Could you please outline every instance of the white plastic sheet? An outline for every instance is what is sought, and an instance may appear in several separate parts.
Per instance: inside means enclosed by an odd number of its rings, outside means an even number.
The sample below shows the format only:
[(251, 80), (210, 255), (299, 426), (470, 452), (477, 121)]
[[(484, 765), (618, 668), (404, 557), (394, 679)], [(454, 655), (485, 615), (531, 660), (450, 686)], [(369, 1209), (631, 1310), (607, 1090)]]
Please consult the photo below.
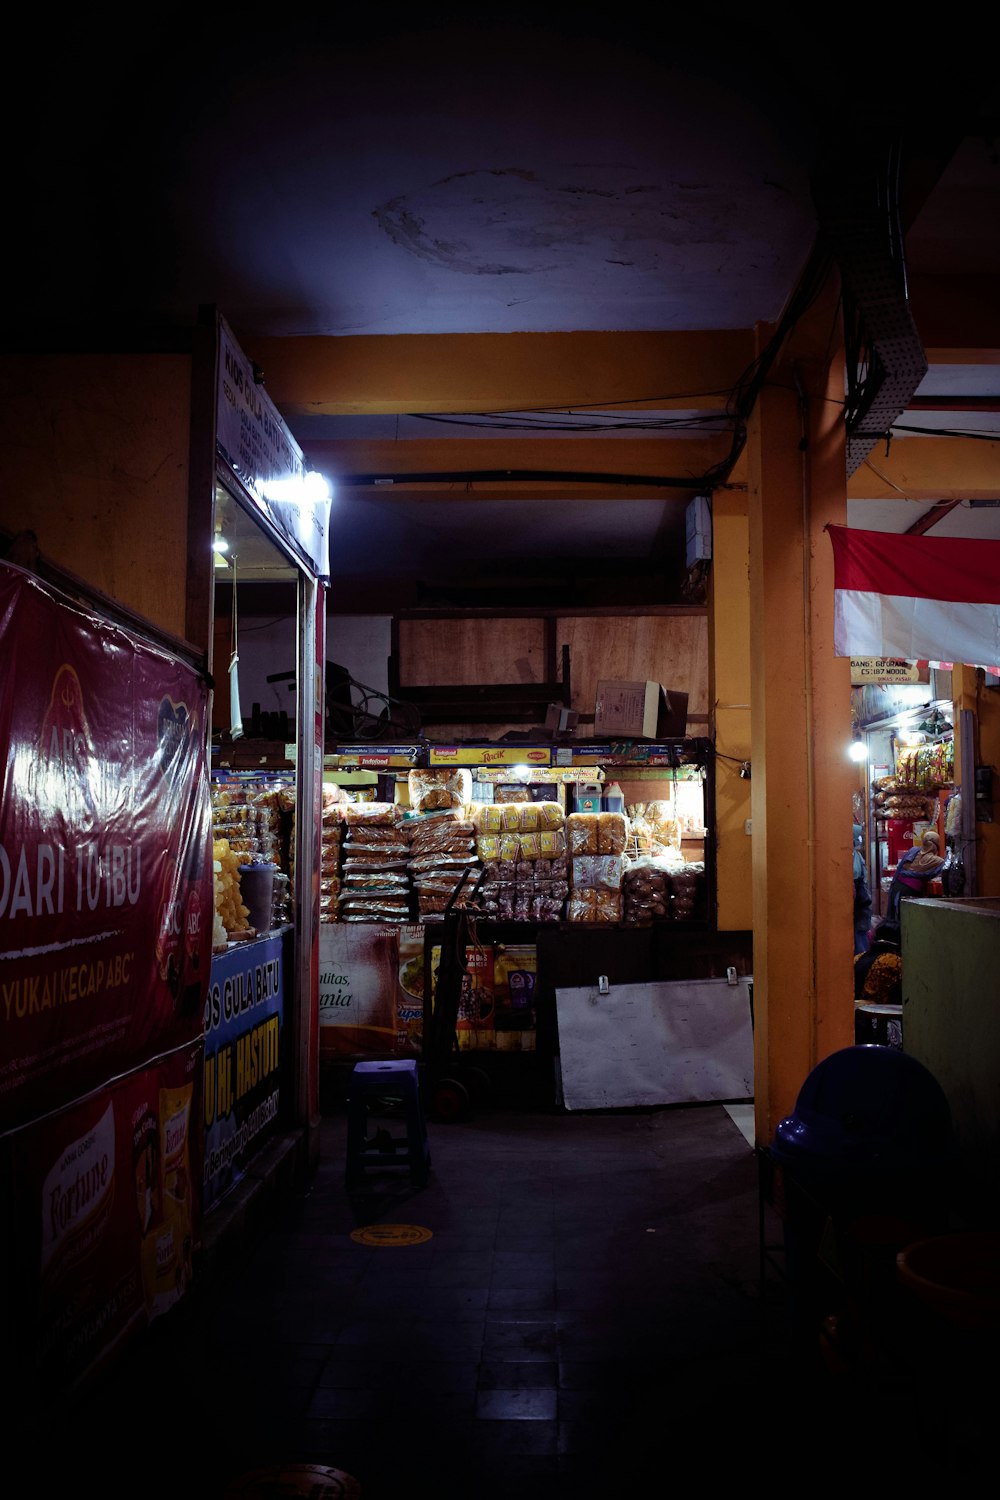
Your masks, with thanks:
[(748, 1099), (753, 1097), (753, 1048), (749, 980), (740, 977), (735, 985), (718, 979), (611, 986), (605, 995), (597, 987), (556, 990), (562, 1094), (565, 1107), (570, 1110)]

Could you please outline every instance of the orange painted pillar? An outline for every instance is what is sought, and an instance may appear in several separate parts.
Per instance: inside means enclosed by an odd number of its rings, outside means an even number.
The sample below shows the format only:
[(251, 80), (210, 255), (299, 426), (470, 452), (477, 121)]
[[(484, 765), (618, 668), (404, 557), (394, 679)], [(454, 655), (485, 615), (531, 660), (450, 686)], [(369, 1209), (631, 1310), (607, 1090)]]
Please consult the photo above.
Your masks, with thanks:
[(712, 566), (709, 581), (709, 696), (715, 751), (715, 840), (717, 907), (717, 924), (720, 931), (752, 929), (752, 858), (751, 781), (741, 774), (742, 767), (751, 762), (751, 735), (747, 496), (744, 487), (729, 489), (717, 489), (712, 495)]
[[(853, 1041), (852, 794), (857, 774), (846, 753), (851, 736), (849, 663), (833, 650), (833, 559), (826, 524), (846, 522), (846, 470), (843, 416), (844, 370), (835, 287), (831, 282), (788, 337), (756, 404), (748, 430), (749, 610), (751, 678), (752, 876), (755, 1025), (755, 1132), (758, 1145), (768, 1144), (780, 1119), (792, 1110), (800, 1085), (819, 1060)], [(761, 348), (773, 331), (762, 330)]]

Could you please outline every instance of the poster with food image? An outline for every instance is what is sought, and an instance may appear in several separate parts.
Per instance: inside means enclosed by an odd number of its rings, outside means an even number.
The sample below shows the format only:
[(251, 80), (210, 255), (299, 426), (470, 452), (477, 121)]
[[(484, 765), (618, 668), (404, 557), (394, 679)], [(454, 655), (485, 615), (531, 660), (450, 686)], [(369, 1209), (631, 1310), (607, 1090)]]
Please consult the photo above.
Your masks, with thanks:
[[(422, 1002), (419, 998), (420, 973), (416, 966), (408, 969), (405, 988), (400, 970), (418, 955), (412, 950), (414, 924), (396, 924), (358, 923), (321, 924), (319, 938), (320, 1056), (390, 1057), (416, 1055), (422, 1028)], [(401, 959), (401, 940), (406, 957)]]
[(419, 1051), (422, 1043), (425, 997), (425, 927), (421, 924), (401, 924), (398, 930), (398, 975), (396, 995), (396, 1017), (400, 1036), (405, 1035), (408, 1044), (414, 1051)]
[[(466, 948), (464, 967), (456, 1017), (456, 1039), (459, 1050), (494, 1050), (497, 1044), (494, 1022), (494, 974), (495, 950), (493, 945), (469, 943)], [(434, 1000), (436, 1004), (442, 948), (437, 944), (431, 948), (431, 978)]]
[(496, 1043), (498, 1050), (535, 1050), (536, 1011), (535, 1006), (535, 991), (537, 971), (537, 951), (535, 945), (507, 945), (497, 944), (494, 965), (494, 994)]

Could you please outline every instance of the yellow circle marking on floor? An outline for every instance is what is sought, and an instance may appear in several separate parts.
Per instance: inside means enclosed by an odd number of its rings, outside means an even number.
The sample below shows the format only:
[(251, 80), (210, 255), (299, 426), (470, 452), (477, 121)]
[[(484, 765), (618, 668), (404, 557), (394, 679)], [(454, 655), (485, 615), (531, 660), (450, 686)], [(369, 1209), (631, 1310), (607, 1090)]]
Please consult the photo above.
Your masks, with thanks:
[(432, 1230), (419, 1226), (396, 1224), (374, 1224), (351, 1231), (351, 1238), (358, 1243), (371, 1246), (397, 1247), (422, 1243), (432, 1238)]

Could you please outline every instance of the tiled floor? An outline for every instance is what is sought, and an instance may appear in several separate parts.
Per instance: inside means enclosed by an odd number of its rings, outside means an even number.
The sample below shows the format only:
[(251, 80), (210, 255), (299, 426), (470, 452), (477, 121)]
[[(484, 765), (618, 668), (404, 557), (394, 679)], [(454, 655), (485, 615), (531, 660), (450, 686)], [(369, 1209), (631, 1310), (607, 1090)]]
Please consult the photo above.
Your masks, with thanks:
[[(99, 1495), (221, 1497), (235, 1478), (263, 1465), (326, 1464), (355, 1476), (364, 1500), (447, 1495), (462, 1500), (605, 1500), (756, 1483), (809, 1488), (935, 1473), (917, 1449), (910, 1389), (839, 1376), (789, 1338), (780, 1282), (760, 1283), (757, 1168), (742, 1107), (698, 1106), (589, 1114), (484, 1110), (458, 1125), (430, 1124), (433, 1168), (427, 1187), (414, 1188), (401, 1167), (371, 1173), (350, 1197), (344, 1187), (345, 1118), (340, 1111), (323, 1117), (321, 1166), (311, 1183), (208, 1297), (194, 1297), (156, 1324), (96, 1391), (44, 1415), (49, 1432), (32, 1440), (48, 1493), (73, 1494), (93, 1483)], [(365, 1246), (351, 1232), (368, 1225), (400, 1225), (430, 1231), (421, 1243)]]

